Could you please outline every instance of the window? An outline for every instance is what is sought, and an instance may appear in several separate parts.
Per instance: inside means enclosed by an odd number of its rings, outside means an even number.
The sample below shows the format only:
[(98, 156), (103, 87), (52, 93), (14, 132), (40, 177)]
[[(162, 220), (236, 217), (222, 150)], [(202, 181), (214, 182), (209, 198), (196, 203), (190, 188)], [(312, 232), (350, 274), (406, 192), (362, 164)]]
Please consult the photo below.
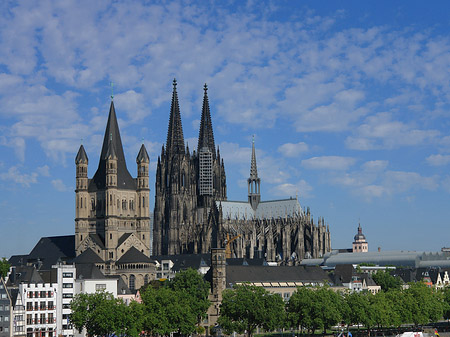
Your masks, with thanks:
[(34, 292), (34, 297), (37, 298), (38, 298), (39, 294), (39, 292), (37, 291)]
[(50, 291), (48, 291), (47, 296), (48, 297), (50, 298), (53, 297), (53, 293)]
[(70, 304), (68, 303), (64, 303), (62, 306), (63, 309), (70, 309)]
[(163, 270), (166, 270), (164, 271), (169, 270), (169, 263), (163, 263)]
[(9, 316), (5, 316), (4, 319), (5, 322), (8, 322), (9, 320)]
[(5, 299), (6, 297), (6, 293), (2, 293), (1, 296), (2, 299)]
[(65, 298), (73, 298), (73, 294), (69, 293), (64, 293), (62, 297)]
[(32, 302), (27, 302), (26, 306), (26, 310), (29, 311), (33, 310), (33, 306)]
[(45, 310), (46, 308), (46, 302), (40, 302), (40, 310)]
[(49, 313), (48, 316), (48, 323), (53, 323), (54, 318), (53, 317), (53, 313)]
[(0, 305), (0, 311), (1, 311), (5, 310), (3, 309), (3, 305)]
[(38, 302), (34, 302), (34, 310), (38, 310)]
[(40, 318), (39, 323), (41, 324), (45, 324), (46, 323), (45, 320), (45, 314), (40, 314)]
[(23, 315), (16, 315), (15, 318), (16, 323), (17, 322), (25, 320), (23, 318)]
[(73, 277), (73, 273), (71, 272), (66, 272), (64, 273), (63, 274), (63, 278), (71, 278)]
[(125, 210), (127, 209), (127, 201), (126, 200), (122, 200), (122, 209)]
[(102, 291), (106, 289), (106, 284), (96, 284), (95, 287), (96, 291)]
[(63, 288), (73, 288), (73, 283), (63, 283)]
[(47, 306), (48, 304), (48, 310), (53, 310), (54, 309), (53, 305), (53, 301), (48, 301)]
[(147, 275), (145, 275), (144, 280), (144, 285), (147, 285), (149, 281), (149, 276)]
[(133, 291), (135, 290), (135, 277), (134, 275), (130, 275), (129, 282), (129, 289)]
[(28, 296), (29, 298), (33, 298), (33, 292), (29, 291), (31, 292), (28, 292)]
[(109, 258), (112, 259), (113, 259), (113, 252), (110, 252), (109, 254)]
[(9, 311), (9, 305), (5, 305), (5, 306), (4, 310), (7, 311)]
[(40, 291), (40, 296), (41, 298), (45, 298), (46, 296), (46, 291)]

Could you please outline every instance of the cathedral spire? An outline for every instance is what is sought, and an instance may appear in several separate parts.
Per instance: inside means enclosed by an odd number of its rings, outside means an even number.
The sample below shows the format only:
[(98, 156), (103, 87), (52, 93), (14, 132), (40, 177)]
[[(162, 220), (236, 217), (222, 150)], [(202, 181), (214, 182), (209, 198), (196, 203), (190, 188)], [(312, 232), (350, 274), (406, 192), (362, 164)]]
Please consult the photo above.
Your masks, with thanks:
[(181, 118), (176, 87), (178, 82), (174, 78), (173, 83), (173, 92), (172, 99), (170, 116), (169, 121), (169, 126), (167, 135), (166, 150), (168, 154), (176, 154), (174, 153), (182, 154), (185, 152), (184, 139), (182, 127)]
[(252, 144), (252, 151), (251, 164), (250, 175), (250, 179), (254, 179), (252, 180), (258, 179), (257, 166), (256, 160), (255, 145), (254, 137), (253, 135)]
[(208, 147), (211, 153), (215, 154), (215, 145), (212, 125), (211, 118), (209, 103), (207, 92), (208, 88), (205, 82), (204, 89), (204, 94), (202, 112), (200, 126), (198, 141), (198, 153), (204, 147)]
[(258, 178), (256, 159), (255, 146), (254, 137), (253, 135), (252, 144), (252, 152), (251, 163), (250, 176), (248, 180), (248, 198), (251, 205), (255, 211), (260, 201), (260, 178)]
[(122, 144), (118, 124), (113, 100), (111, 102), (108, 119), (104, 136), (103, 144), (97, 171), (92, 179), (96, 189), (104, 189), (106, 186), (106, 161), (113, 153), (113, 156), (117, 157), (117, 187), (125, 189), (136, 189), (136, 185), (135, 181), (131, 176), (127, 168)]

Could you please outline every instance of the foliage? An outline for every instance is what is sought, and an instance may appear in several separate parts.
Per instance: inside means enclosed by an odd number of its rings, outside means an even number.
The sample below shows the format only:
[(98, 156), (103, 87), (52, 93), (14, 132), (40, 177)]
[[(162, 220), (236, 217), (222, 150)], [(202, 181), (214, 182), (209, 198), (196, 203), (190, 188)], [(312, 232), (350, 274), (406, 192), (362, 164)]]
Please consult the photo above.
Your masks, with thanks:
[(404, 293), (405, 305), (405, 310), (411, 314), (409, 323), (413, 323), (416, 325), (422, 325), (439, 320), (443, 315), (444, 305), (438, 292), (434, 289), (430, 288), (422, 282), (417, 282), (415, 283), (410, 283), (408, 289), (405, 289)]
[(97, 292), (93, 294), (86, 294), (84, 293), (76, 295), (71, 303), (72, 312), (71, 321), (76, 328), (80, 333), (84, 327), (89, 335), (108, 335), (117, 334), (115, 335), (125, 334), (133, 336), (138, 336), (139, 327), (134, 325), (130, 310), (123, 301), (119, 299), (115, 299), (111, 293), (103, 292)]
[(373, 296), (370, 292), (353, 292), (345, 295), (344, 300), (346, 305), (344, 308), (346, 309), (343, 313), (344, 322), (348, 325), (360, 324), (361, 323), (368, 327), (372, 326), (372, 320), (370, 314), (370, 297)]
[(5, 278), (8, 272), (9, 272), (10, 266), (9, 262), (3, 257), (0, 261), (0, 277), (1, 277)]
[(202, 276), (198, 272), (190, 268), (185, 271), (178, 273), (175, 277), (169, 284), (170, 288), (176, 291), (184, 293), (190, 298), (189, 303), (191, 312), (194, 314), (197, 319), (198, 324), (202, 319), (206, 317), (206, 313), (210, 305), (208, 298), (210, 288), (210, 284), (204, 280)]
[(443, 318), (449, 320), (450, 318), (450, 287), (448, 286), (442, 290), (443, 308)]
[(196, 325), (205, 317), (210, 304), (208, 298), (210, 285), (203, 280), (202, 276), (191, 268), (176, 275), (174, 279), (170, 281), (154, 283), (142, 291), (143, 308), (144, 316), (143, 322), (144, 330), (153, 334), (168, 335), (173, 332), (177, 332), (181, 334), (191, 334), (202, 329)]
[(226, 289), (222, 295), (222, 303), (220, 309), (220, 316), (218, 322), (227, 333), (237, 332), (242, 334), (246, 329), (248, 336), (251, 336), (258, 325), (268, 331), (273, 331), (274, 329), (283, 327), (285, 318), (284, 303), (280, 295), (271, 293), (263, 288), (247, 284), (241, 285), (237, 285), (232, 289)]
[(388, 271), (384, 271), (380, 270), (378, 272), (372, 275), (373, 279), (374, 280), (376, 284), (380, 286), (382, 291), (387, 291), (393, 289), (397, 289), (398, 291), (401, 287), (401, 281), (399, 277), (395, 277), (391, 275)]
[(321, 287), (307, 288), (299, 287), (292, 295), (287, 305), (287, 315), (292, 326), (300, 326), (308, 329), (311, 331), (321, 328), (325, 330), (341, 321), (346, 304), (343, 301), (341, 294), (337, 293), (326, 286)]

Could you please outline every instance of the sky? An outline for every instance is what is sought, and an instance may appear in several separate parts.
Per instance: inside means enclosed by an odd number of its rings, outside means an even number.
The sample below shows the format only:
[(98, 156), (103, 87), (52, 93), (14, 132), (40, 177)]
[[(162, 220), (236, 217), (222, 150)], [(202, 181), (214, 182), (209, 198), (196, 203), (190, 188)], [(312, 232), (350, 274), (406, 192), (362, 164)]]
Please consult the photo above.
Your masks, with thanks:
[[(298, 197), (303, 208), (310, 207), (313, 218), (323, 217), (330, 228), (333, 248), (350, 248), (359, 222), (369, 243), (369, 250), (399, 250), (436, 251), (450, 246), (450, 16), (450, 1), (384, 1), (51, 1), (1, 1), (0, 9), (0, 256), (28, 254), (42, 236), (74, 235), (75, 195), (75, 157), (81, 143), (89, 156), (89, 178), (93, 176), (97, 167), (112, 93), (129, 170), (135, 178), (137, 153), (143, 141), (151, 159), (150, 186), (154, 186), (156, 161), (166, 139), (173, 79), (176, 78), (185, 140), (191, 149), (196, 148), (204, 86), (207, 82), (215, 139), (225, 164), (229, 200), (246, 200), (252, 140), (254, 134), (262, 200)], [(154, 188), (150, 190), (151, 208), (154, 204)]]

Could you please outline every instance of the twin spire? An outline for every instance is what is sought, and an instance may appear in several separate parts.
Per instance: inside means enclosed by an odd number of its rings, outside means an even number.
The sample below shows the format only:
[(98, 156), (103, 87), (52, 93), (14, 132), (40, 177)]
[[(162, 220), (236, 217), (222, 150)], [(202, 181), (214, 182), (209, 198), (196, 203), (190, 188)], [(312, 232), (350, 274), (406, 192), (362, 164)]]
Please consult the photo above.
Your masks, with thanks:
[(215, 155), (215, 145), (211, 117), (207, 92), (208, 88), (205, 82), (204, 88), (204, 92), (202, 112), (200, 126), (198, 141), (198, 147), (197, 151), (200, 152), (201, 149), (205, 147), (209, 149)]
[(177, 85), (176, 78), (173, 81), (173, 91), (169, 121), (169, 126), (168, 130), (166, 146), (166, 150), (168, 154), (184, 154), (185, 152), (184, 139), (179, 105), (176, 87)]

